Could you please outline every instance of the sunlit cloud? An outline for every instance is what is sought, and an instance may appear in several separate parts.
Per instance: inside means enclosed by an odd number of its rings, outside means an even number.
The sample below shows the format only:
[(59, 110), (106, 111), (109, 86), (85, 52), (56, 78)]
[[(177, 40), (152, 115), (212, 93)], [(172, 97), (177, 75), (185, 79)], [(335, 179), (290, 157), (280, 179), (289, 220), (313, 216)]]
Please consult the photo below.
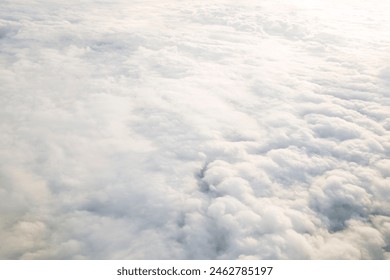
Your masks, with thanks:
[(236, 2), (227, 0), (211, 1), (70, 1), (33, 0), (27, 1), (2, 1), (0, 12), (0, 217), (0, 259), (390, 259), (390, 38), (389, 1), (250, 1)]

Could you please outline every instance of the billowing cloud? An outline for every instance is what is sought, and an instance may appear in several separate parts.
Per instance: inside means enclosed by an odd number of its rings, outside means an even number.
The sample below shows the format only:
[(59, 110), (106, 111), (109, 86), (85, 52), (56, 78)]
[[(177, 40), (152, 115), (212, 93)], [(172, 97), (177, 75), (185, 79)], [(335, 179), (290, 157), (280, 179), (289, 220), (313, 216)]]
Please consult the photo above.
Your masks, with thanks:
[(72, 1), (31, 0), (27, 1), (3, 1), (0, 15), (0, 170), (0, 259), (390, 259), (390, 74), (388, 1), (278, 1), (194, 1)]

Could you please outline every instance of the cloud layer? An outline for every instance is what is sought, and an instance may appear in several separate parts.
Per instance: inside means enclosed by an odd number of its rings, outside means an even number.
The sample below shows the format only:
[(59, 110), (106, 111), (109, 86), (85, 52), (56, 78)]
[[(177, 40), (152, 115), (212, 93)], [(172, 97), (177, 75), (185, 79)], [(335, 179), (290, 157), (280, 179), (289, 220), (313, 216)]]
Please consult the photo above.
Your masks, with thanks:
[(97, 1), (89, 0), (60, 3), (50, 0), (13, 1), (2, 1), (0, 12), (0, 237), (0, 259), (390, 259), (390, 40), (389, 1), (286, 1), (191, 1)]

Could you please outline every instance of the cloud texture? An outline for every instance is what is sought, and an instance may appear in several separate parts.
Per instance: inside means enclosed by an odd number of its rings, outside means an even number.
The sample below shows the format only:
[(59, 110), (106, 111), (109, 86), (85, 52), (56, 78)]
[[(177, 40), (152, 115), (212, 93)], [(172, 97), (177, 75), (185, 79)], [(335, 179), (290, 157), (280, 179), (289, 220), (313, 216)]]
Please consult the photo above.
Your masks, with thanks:
[(390, 259), (390, 38), (389, 1), (314, 0), (310, 1), (159, 1), (91, 0), (58, 2), (53, 0), (4, 0), (0, 6), (0, 259)]

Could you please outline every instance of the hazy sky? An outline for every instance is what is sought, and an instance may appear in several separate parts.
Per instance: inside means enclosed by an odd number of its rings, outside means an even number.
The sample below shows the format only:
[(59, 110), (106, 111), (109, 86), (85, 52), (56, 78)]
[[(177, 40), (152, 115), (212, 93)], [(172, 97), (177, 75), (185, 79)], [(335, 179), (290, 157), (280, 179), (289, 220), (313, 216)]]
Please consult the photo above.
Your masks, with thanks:
[(227, 0), (210, 1), (52, 0), (0, 0), (0, 259), (390, 259), (390, 0), (237, 1)]

